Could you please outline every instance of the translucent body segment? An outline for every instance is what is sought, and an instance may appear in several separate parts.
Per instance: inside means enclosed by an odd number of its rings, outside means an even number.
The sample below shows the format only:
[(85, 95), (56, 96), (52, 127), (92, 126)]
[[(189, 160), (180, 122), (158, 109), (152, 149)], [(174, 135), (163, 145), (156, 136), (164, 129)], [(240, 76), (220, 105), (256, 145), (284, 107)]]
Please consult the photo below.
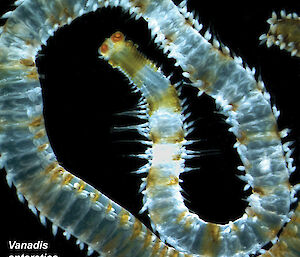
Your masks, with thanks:
[(294, 257), (299, 256), (300, 252), (300, 242), (299, 238), (300, 234), (299, 232), (300, 224), (300, 206), (298, 206), (293, 215), (291, 219), (291, 222), (284, 228), (278, 241), (277, 243), (272, 246), (270, 250), (265, 253), (261, 255), (262, 257), (283, 256), (287, 256)]
[(262, 42), (266, 42), (267, 46), (270, 47), (274, 44), (278, 46), (280, 49), (284, 49), (291, 53), (292, 56), (300, 57), (300, 19), (296, 13), (288, 14), (283, 10), (280, 13), (279, 18), (275, 12), (272, 13), (272, 17), (266, 21), (270, 24), (270, 28), (267, 34), (263, 34), (260, 38)]

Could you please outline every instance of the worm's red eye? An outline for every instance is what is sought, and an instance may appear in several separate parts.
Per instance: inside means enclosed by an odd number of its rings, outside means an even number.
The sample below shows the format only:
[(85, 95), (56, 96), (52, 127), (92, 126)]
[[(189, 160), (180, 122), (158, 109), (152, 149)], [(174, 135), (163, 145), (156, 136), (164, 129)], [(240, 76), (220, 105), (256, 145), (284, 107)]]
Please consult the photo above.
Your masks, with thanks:
[(124, 39), (124, 37), (123, 33), (119, 32), (115, 32), (111, 37), (112, 42), (115, 43), (121, 41), (125, 40)]
[(107, 53), (109, 49), (108, 45), (105, 43), (103, 43), (100, 48), (100, 52), (103, 54)]

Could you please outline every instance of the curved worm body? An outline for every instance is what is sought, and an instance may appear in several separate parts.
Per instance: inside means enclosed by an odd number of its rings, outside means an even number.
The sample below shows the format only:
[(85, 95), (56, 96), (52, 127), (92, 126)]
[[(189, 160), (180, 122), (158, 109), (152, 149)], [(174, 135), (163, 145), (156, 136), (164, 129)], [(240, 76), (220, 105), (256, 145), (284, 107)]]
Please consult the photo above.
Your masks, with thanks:
[[(288, 145), (282, 145), (281, 139), (286, 133), (278, 131), (276, 120), (277, 116), (276, 108), (270, 106), (270, 98), (261, 81), (256, 81), (252, 72), (242, 66), (238, 58), (232, 58), (229, 49), (221, 46), (217, 41), (211, 41), (211, 33), (199, 34), (201, 26), (186, 10), (184, 1), (179, 7), (168, 0), (137, 1), (57, 0), (26, 0), (16, 2), (20, 5), (16, 10), (5, 15), (8, 20), (1, 30), (0, 41), (0, 122), (1, 128), (0, 141), (1, 163), (6, 169), (8, 183), (16, 186), (19, 198), (25, 197), (31, 210), (39, 214), (43, 223), (46, 217), (52, 222), (54, 231), (59, 227), (64, 228), (66, 234), (75, 236), (79, 241), (88, 244), (90, 252), (95, 251), (105, 256), (246, 256), (259, 251), (269, 241), (274, 242), (274, 246), (262, 256), (299, 256), (299, 240), (300, 236), (299, 207), (294, 212), (290, 212), (290, 204), (295, 201), (294, 195), (299, 186), (293, 187), (289, 182), (289, 176), (295, 169), (292, 165), (291, 152)], [(109, 5), (121, 7), (145, 19), (156, 38), (156, 42), (183, 70), (183, 75), (191, 81), (193, 86), (213, 97), (220, 108), (237, 139), (236, 147), (243, 163), (239, 169), (245, 173), (240, 177), (253, 189), (253, 194), (248, 198), (249, 206), (242, 217), (225, 225), (207, 223), (188, 210), (180, 193), (179, 176), (184, 170), (184, 160), (188, 155), (185, 146), (186, 127), (180, 101), (175, 88), (153, 63), (145, 58), (131, 42), (125, 41), (122, 33), (116, 32), (100, 47), (100, 51), (113, 67), (118, 67), (140, 91), (146, 102), (145, 107), (148, 122), (138, 130), (151, 141), (151, 146), (145, 155), (149, 160), (149, 164), (139, 170), (148, 172), (144, 183), (144, 209), (148, 209), (153, 227), (160, 235), (163, 240), (174, 246), (176, 250), (166, 245), (127, 211), (91, 186), (67, 171), (58, 163), (46, 135), (42, 113), (43, 108), (39, 76), (35, 63), (35, 57), (39, 49), (57, 29), (84, 14)], [(278, 233), (289, 220), (277, 242)]]
[[(257, 247), (257, 250), (268, 241), (273, 240), (276, 236), (283, 224), (289, 218), (283, 216), (289, 212), (290, 195), (288, 177), (289, 172), (280, 161), (284, 161), (284, 152), (281, 146), (279, 133), (276, 126), (276, 121), (268, 101), (256, 87), (249, 91), (249, 99), (245, 94), (240, 108), (237, 101), (232, 103), (241, 117), (239, 123), (241, 127), (236, 129), (235, 133), (246, 137), (237, 141), (237, 149), (251, 144), (251, 149), (245, 156), (241, 155), (245, 164), (251, 168), (249, 173), (245, 168), (246, 173), (245, 177), (251, 178), (251, 185), (254, 193), (248, 199), (250, 207), (248, 207), (244, 216), (226, 225), (221, 225), (205, 222), (188, 210), (180, 193), (179, 176), (184, 170), (184, 158), (186, 152), (183, 146), (185, 133), (183, 119), (180, 115), (180, 108), (179, 101), (174, 98), (174, 93), (170, 94), (169, 83), (158, 81), (151, 73), (159, 74), (154, 64), (147, 62), (137, 51), (135, 46), (129, 41), (124, 41), (124, 37), (120, 32), (116, 32), (101, 45), (100, 51), (113, 67), (119, 68), (140, 90), (147, 103), (148, 125), (148, 131), (146, 135), (152, 142), (149, 156), (150, 162), (148, 167), (142, 167), (143, 172), (148, 172), (148, 176), (144, 181), (144, 208), (148, 209), (153, 226), (167, 242), (179, 249), (203, 256), (239, 256), (240, 252)], [(257, 106), (258, 101), (265, 113), (255, 113), (251, 106)], [(232, 113), (231, 108), (223, 113)], [(129, 65), (132, 63), (137, 63), (134, 68)], [(278, 166), (279, 170), (274, 173), (274, 168)], [(153, 110), (153, 97), (156, 103)], [(143, 88), (139, 85), (143, 80)], [(261, 120), (256, 118), (261, 114)]]

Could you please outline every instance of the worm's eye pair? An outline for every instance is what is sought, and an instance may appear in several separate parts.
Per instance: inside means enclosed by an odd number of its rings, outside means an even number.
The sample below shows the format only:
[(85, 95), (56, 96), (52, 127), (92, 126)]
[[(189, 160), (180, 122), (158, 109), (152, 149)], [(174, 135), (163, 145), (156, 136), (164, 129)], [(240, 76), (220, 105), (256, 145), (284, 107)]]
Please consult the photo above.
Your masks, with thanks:
[[(112, 44), (117, 43), (123, 41), (124, 41), (124, 34), (121, 32), (118, 31), (111, 35), (111, 37), (109, 38)], [(109, 44), (106, 39), (105, 42), (101, 45), (99, 49), (99, 53), (105, 55), (110, 49)]]

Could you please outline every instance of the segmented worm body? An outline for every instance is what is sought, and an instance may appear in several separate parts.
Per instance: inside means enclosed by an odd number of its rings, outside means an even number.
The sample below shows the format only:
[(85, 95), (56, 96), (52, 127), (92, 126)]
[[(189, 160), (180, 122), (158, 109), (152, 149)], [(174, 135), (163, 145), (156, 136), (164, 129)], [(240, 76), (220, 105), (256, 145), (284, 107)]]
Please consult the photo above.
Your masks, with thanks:
[[(178, 6), (169, 1), (110, 1), (26, 0), (17, 2), (17, 9), (5, 15), (7, 19), (0, 36), (1, 130), (1, 161), (6, 170), (8, 183), (16, 186), (19, 199), (25, 198), (31, 210), (39, 214), (41, 221), (45, 224), (45, 217), (52, 222), (54, 233), (59, 227), (65, 230), (65, 235), (77, 237), (79, 244), (88, 244), (89, 253), (95, 251), (104, 256), (245, 256), (260, 253), (264, 256), (299, 256), (300, 208), (293, 210), (289, 208), (296, 200), (295, 195), (299, 186), (292, 186), (289, 181), (290, 174), (294, 172), (289, 142), (282, 144), (282, 138), (286, 136), (286, 131), (279, 131), (276, 122), (279, 114), (276, 108), (271, 106), (270, 95), (266, 92), (263, 82), (255, 79), (254, 72), (242, 65), (239, 57), (232, 57), (229, 49), (214, 39), (208, 31), (202, 36), (199, 32), (203, 26), (186, 9), (185, 1)], [(154, 63), (143, 56), (131, 41), (126, 41), (122, 32), (116, 32), (101, 45), (99, 51), (112, 66), (120, 69), (142, 96), (139, 114), (147, 122), (136, 127), (149, 147), (141, 157), (150, 161), (137, 172), (147, 174), (142, 183), (144, 210), (148, 211), (152, 227), (160, 236), (161, 240), (130, 213), (99, 191), (63, 168), (57, 160), (48, 140), (44, 124), (42, 95), (35, 59), (41, 45), (60, 27), (87, 13), (109, 6), (119, 6), (145, 19), (159, 47), (182, 68), (184, 75), (192, 86), (214, 98), (237, 140), (235, 146), (243, 164), (237, 168), (243, 173), (240, 177), (253, 192), (247, 199), (249, 204), (244, 215), (236, 220), (224, 225), (206, 222), (187, 208), (181, 195), (180, 174), (188, 170), (184, 161), (195, 153), (186, 149), (189, 143), (186, 139), (189, 129), (177, 89)], [(295, 14), (286, 22), (293, 24), (286, 27), (293, 32), (285, 33), (285, 21), (277, 22), (273, 13), (270, 32), (260, 38), (269, 42), (275, 38), (269, 34), (277, 34), (278, 44), (282, 48), (287, 45), (292, 55), (298, 56), (299, 20)], [(267, 252), (260, 249), (270, 241), (274, 244)]]

